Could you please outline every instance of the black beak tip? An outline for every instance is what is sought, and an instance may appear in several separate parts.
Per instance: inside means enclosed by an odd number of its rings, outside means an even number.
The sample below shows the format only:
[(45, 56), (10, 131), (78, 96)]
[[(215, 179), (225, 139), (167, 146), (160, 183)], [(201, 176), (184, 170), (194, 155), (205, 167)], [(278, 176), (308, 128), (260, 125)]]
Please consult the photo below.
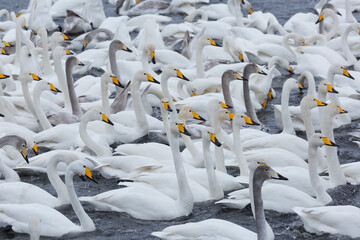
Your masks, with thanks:
[(84, 51), (86, 47), (87, 46), (83, 46), (82, 49), (82, 51)]
[(167, 109), (168, 112), (172, 112), (173, 111), (170, 107), (170, 105)]
[(27, 156), (25, 156), (27, 157), (23, 156), (25, 161), (29, 164), (29, 161)]
[(337, 11), (336, 13), (340, 16), (342, 16), (342, 14), (341, 13)]
[(228, 106), (228, 109), (233, 109), (234, 107), (230, 105), (226, 105)]
[(277, 180), (283, 180), (287, 181), (289, 179), (285, 177), (280, 174), (278, 174), (278, 178), (274, 178)]
[(151, 61), (153, 64), (157, 64), (156, 63), (155, 57), (151, 59)]
[(260, 126), (260, 124), (258, 123), (253, 121), (253, 124), (251, 125)]
[(85, 66), (85, 64), (81, 62), (79, 62), (78, 65), (81, 66)]
[(92, 178), (86, 177), (89, 179), (97, 184), (98, 184), (98, 182)]
[(315, 24), (318, 24), (320, 21), (318, 19)]
[(160, 84), (160, 82), (155, 79), (154, 80), (153, 82), (157, 84)]
[(127, 48), (126, 51), (131, 53), (132, 52), (133, 52), (131, 49)]
[(82, 175), (78, 175), (79, 177), (82, 181), (86, 181), (85, 177)]
[(356, 79), (351, 75), (349, 73), (349, 78), (353, 80)]
[(218, 147), (221, 147), (222, 144), (217, 140), (216, 140), (214, 144)]
[(111, 121), (109, 119), (107, 123), (113, 126), (115, 124)]
[(0, 117), (6, 117), (4, 115), (0, 113)]

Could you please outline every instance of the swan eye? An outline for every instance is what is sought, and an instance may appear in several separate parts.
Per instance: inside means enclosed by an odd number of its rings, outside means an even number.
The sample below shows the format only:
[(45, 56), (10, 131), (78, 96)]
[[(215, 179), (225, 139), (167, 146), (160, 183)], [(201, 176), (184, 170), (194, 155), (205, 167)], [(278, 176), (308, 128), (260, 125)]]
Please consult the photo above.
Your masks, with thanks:
[(85, 167), (87, 166), (83, 165), (84, 168), (87, 168)]
[(266, 173), (268, 170), (269, 169), (265, 169)]

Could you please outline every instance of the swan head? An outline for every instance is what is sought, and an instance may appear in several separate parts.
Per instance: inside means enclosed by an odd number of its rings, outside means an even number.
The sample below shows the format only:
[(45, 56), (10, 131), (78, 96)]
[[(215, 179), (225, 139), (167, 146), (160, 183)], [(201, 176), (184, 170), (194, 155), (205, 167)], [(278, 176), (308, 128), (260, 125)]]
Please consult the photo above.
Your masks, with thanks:
[(82, 118), (82, 121), (92, 121), (99, 120), (111, 125), (114, 125), (112, 121), (103, 113), (101, 112), (99, 108), (92, 108), (85, 113)]
[(222, 145), (218, 140), (216, 136), (215, 131), (214, 129), (210, 127), (206, 127), (202, 132), (202, 139), (206, 141), (209, 141), (216, 145), (218, 147), (220, 147)]
[(22, 72), (21, 75), (21, 79), (26, 81), (29, 82), (34, 80), (35, 81), (39, 81), (43, 79), (34, 73), (27, 71), (24, 72)]
[(61, 46), (58, 46), (54, 49), (53, 54), (53, 55), (60, 59), (64, 56), (69, 55), (74, 55), (74, 53), (69, 51), (69, 50)]
[(0, 142), (1, 142), (3, 147), (8, 146), (10, 146), (16, 149), (16, 151), (20, 152), (20, 153), (26, 162), (29, 163), (28, 158), (27, 147), (27, 143), (25, 139), (24, 138), (17, 135), (8, 135), (1, 138), (0, 137)]
[(317, 99), (312, 96), (306, 96), (301, 100), (300, 104), (302, 108), (303, 107), (311, 109), (317, 107), (322, 107), (327, 105), (327, 103), (325, 103)]
[(130, 52), (131, 54), (132, 50), (128, 48), (127, 47), (127, 46), (119, 40), (113, 40), (110, 45), (109, 48), (110, 49), (114, 51), (118, 50), (122, 50), (128, 52)]
[(231, 109), (234, 107), (229, 105), (228, 105), (221, 101), (217, 102), (220, 104), (221, 108), (227, 109)]
[(188, 130), (186, 128), (184, 123), (180, 121), (176, 121), (178, 122), (175, 122), (176, 127), (177, 125), (178, 131), (178, 132), (187, 136), (191, 136), (190, 132), (188, 132)]
[(75, 175), (84, 176), (94, 182), (97, 183), (97, 182), (94, 178), (91, 171), (95, 168), (93, 164), (89, 161), (85, 160), (79, 160), (72, 162), (68, 167), (74, 174)]
[(220, 120), (222, 121), (229, 120), (227, 121), (232, 121), (235, 115), (227, 109), (220, 108), (216, 113), (216, 117)]
[(235, 114), (233, 121), (235, 125), (236, 124), (237, 124), (241, 126), (246, 125), (261, 125), (258, 123), (254, 122), (251, 118), (246, 115), (242, 113), (239, 113)]
[(191, 107), (185, 106), (181, 108), (179, 112), (179, 116), (177, 116), (181, 119), (185, 119), (183, 120), (190, 119), (195, 119), (203, 121), (207, 121), (198, 114), (194, 111), (193, 111)]
[(169, 65), (165, 66), (162, 70), (162, 74), (165, 74), (165, 76), (178, 78), (186, 81), (189, 81), (189, 79), (185, 76), (183, 74), (180, 70), (171, 65)]
[(265, 182), (263, 181), (270, 179), (283, 180), (287, 180), (289, 179), (281, 175), (274, 170), (269, 166), (264, 164), (265, 165), (260, 164), (262, 165), (258, 165), (254, 172), (253, 179), (253, 181)]
[(250, 63), (246, 65), (243, 72), (243, 76), (245, 79), (249, 79), (250, 75), (254, 73), (262, 74), (263, 75), (268, 75), (260, 69), (257, 65), (253, 63)]
[(109, 72), (105, 72), (101, 77), (102, 80), (104, 80), (109, 83), (113, 83), (116, 86), (124, 88), (124, 87), (120, 82), (118, 79), (113, 73)]
[(210, 45), (215, 46), (219, 46), (219, 47), (221, 46), (217, 44), (213, 39), (206, 35), (204, 35), (200, 37), (199, 40), (198, 39), (200, 45), (202, 46), (206, 46)]
[(160, 108), (161, 107), (162, 107), (169, 112), (170, 112), (174, 111), (171, 109), (169, 100), (166, 98), (162, 98), (161, 101), (160, 105), (161, 104)]
[(147, 56), (148, 56), (150, 60), (148, 61), (149, 63), (152, 62), (154, 64), (156, 64), (155, 53), (155, 45), (151, 43), (147, 44), (146, 48)]
[(318, 92), (320, 92), (324, 94), (329, 93), (338, 93), (338, 91), (334, 89), (332, 84), (327, 80), (324, 80), (319, 83)]
[(328, 115), (326, 116), (334, 117), (339, 114), (343, 114), (348, 113), (345, 109), (344, 111), (340, 106), (339, 107), (336, 103), (332, 102), (328, 104), (325, 108)]
[(332, 17), (336, 17), (336, 15), (338, 11), (334, 8), (333, 9), (331, 8), (326, 8), (322, 10), (320, 14), (318, 19), (315, 24), (322, 22), (324, 19), (325, 18), (330, 16)]
[(134, 80), (140, 82), (145, 82), (147, 81), (153, 83), (160, 84), (160, 82), (158, 81), (151, 75), (144, 70), (140, 70), (136, 72), (134, 76)]
[(339, 145), (338, 145), (333, 142), (328, 138), (324, 135), (320, 133), (314, 133), (311, 137), (309, 141), (309, 146), (316, 146), (314, 147), (326, 146), (339, 147)]
[(343, 67), (341, 67), (342, 71), (342, 75), (343, 75), (349, 78), (354, 80), (354, 77), (350, 75), (351, 74), (347, 71), (348, 70)]
[(241, 80), (246, 81), (249, 79), (246, 79), (237, 72), (233, 70), (228, 70), (224, 72), (222, 76), (222, 79)]

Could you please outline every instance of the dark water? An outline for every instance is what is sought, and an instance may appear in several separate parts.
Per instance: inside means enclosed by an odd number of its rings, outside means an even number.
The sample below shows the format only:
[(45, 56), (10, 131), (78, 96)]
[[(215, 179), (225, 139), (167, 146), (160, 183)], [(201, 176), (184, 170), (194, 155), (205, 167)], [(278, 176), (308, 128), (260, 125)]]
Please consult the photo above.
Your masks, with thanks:
[[(228, 220), (245, 227), (256, 232), (255, 222), (253, 218), (249, 207), (241, 210), (227, 208), (210, 201), (199, 204), (195, 204), (193, 212), (190, 216), (176, 219), (169, 221), (147, 221), (134, 219), (128, 215), (123, 213), (107, 212), (96, 212), (91, 206), (84, 204), (85, 210), (94, 221), (97, 228), (95, 232), (87, 233), (83, 233), (73, 236), (67, 236), (60, 239), (78, 239), (76, 240), (95, 239), (156, 239), (149, 234), (154, 231), (159, 231), (169, 226), (182, 223), (199, 221), (210, 218), (218, 218)], [(282, 214), (272, 211), (266, 211), (266, 218), (272, 227), (277, 239), (348, 239), (348, 237), (336, 235), (329, 235), (327, 234), (319, 236), (308, 233), (304, 230), (302, 222), (296, 214)], [(271, 12), (278, 18), (279, 22), (283, 24), (289, 17), (298, 12), (313, 12), (314, 1), (306, 0), (251, 0), (252, 4), (255, 11), (260, 9), (264, 12)], [(335, 140), (341, 146), (339, 149), (339, 158), (341, 163), (346, 163), (356, 161), (360, 156), (357, 146), (351, 142), (354, 138), (347, 134), (358, 127), (359, 121), (354, 121), (353, 123), (335, 130)], [(91, 182), (83, 182), (79, 179), (75, 178), (75, 187), (79, 196), (86, 195), (94, 195), (118, 187), (116, 180), (111, 180), (103, 179), (100, 175), (95, 173), (95, 176), (99, 183), (98, 185)], [(342, 205), (349, 204), (360, 207), (360, 189), (358, 186), (346, 185), (330, 190), (330, 194), (334, 200), (332, 205)], [(280, 104), (280, 97), (278, 97), (270, 102), (267, 108), (259, 113), (259, 118), (273, 134), (279, 132), (275, 125), (272, 104)], [(22, 181), (30, 182), (46, 190), (52, 194), (56, 194), (50, 185), (46, 175), (21, 174)], [(16, 12), (27, 7), (28, 0), (0, 0), (0, 9), (5, 8)], [(290, 76), (284, 71), (282, 71), (282, 76), (278, 77), (273, 80), (273, 87), (280, 96), (282, 83)], [(0, 231), (0, 239), (28, 239), (27, 235), (12, 233), (5, 233)], [(297, 105), (307, 92), (291, 94), (290, 105)], [(79, 222), (70, 206), (59, 210), (73, 221)], [(105, 12), (109, 17), (115, 15), (113, 6), (107, 4), (104, 0)], [(181, 16), (177, 15), (176, 18), (181, 20)], [(62, 20), (58, 20), (57, 23), (62, 23)], [(40, 239), (52, 239), (43, 237)], [(298, 77), (293, 75), (290, 77)]]

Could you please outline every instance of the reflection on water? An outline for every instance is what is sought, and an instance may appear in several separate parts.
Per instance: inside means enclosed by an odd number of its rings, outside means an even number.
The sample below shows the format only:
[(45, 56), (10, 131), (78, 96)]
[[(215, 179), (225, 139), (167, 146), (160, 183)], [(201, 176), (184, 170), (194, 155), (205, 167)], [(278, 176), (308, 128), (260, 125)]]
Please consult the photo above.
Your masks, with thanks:
[[(91, 233), (84, 233), (73, 236), (68, 236), (68, 239), (138, 239), (155, 239), (149, 235), (151, 232), (161, 230), (168, 226), (193, 221), (199, 221), (210, 218), (219, 218), (234, 222), (251, 230), (256, 232), (255, 222), (253, 218), (249, 207), (242, 210), (230, 209), (209, 201), (201, 204), (195, 204), (194, 211), (190, 216), (168, 221), (148, 221), (133, 219), (129, 215), (111, 212), (97, 212), (90, 206), (85, 204), (84, 207), (89, 216), (94, 220), (97, 230)], [(266, 211), (266, 217), (273, 229), (277, 239), (346, 239), (342, 237), (326, 235), (318, 236), (308, 233), (304, 230), (303, 225), (298, 216), (294, 214), (282, 214), (272, 211)], [(279, 22), (283, 24), (289, 17), (298, 12), (313, 12), (314, 1), (282, 0), (251, 0), (254, 10), (261, 10), (264, 12), (271, 12), (278, 18)], [(360, 158), (360, 154), (355, 144), (351, 142), (352, 139), (348, 137), (347, 133), (357, 128), (358, 121), (357, 121), (348, 126), (344, 126), (335, 130), (335, 140), (342, 147), (338, 148), (340, 153), (339, 158), (341, 163), (345, 163), (355, 161)], [(79, 178), (74, 178), (76, 190), (79, 196), (90, 195), (94, 195), (112, 189), (118, 188), (116, 180), (111, 180), (103, 179), (100, 175), (95, 173), (95, 176), (99, 183), (98, 185), (91, 182), (82, 182)], [(333, 205), (339, 205), (350, 204), (360, 207), (360, 198), (359, 187), (355, 186), (345, 185), (329, 191), (334, 200)], [(261, 111), (259, 115), (261, 122), (266, 123), (267, 128), (273, 133), (277, 133), (278, 129), (275, 126), (272, 104), (280, 104), (280, 97), (278, 97), (270, 102), (266, 109)], [(46, 190), (52, 194), (55, 194), (46, 176), (42, 174), (41, 175), (28, 173), (21, 174), (22, 181), (30, 182)], [(27, 7), (28, 0), (0, 0), (0, 9), (5, 8), (12, 11), (18, 11)], [(277, 77), (273, 80), (273, 87), (280, 96), (282, 84), (290, 76), (286, 71), (280, 70), (283, 76)], [(18, 240), (26, 238), (28, 236), (11, 233), (0, 232), (0, 239), (14, 239)], [(290, 105), (298, 105), (301, 99), (306, 93), (300, 93), (291, 94)], [(60, 210), (73, 221), (78, 222), (77, 218), (73, 212), (70, 206)], [(115, 16), (113, 5), (106, 4), (104, 0), (105, 11), (108, 16)], [(62, 24), (62, 19), (56, 22)], [(237, 170), (230, 171), (237, 173)], [(297, 77), (292, 74), (291, 77)], [(303, 137), (304, 133), (299, 135)]]

